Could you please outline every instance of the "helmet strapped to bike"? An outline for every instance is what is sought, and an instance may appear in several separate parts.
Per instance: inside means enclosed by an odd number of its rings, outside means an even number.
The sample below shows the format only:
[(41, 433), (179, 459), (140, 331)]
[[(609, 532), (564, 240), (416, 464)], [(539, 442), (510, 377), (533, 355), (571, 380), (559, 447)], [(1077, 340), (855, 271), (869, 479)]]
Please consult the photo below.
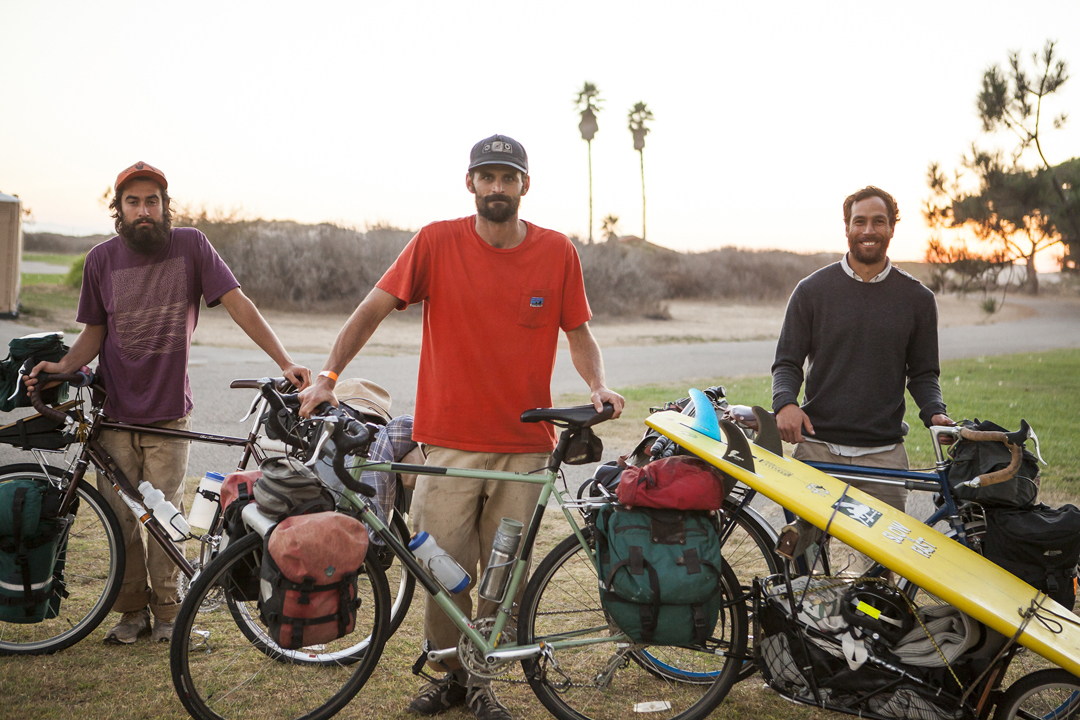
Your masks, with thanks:
[(915, 624), (915, 617), (909, 602), (894, 586), (878, 581), (863, 580), (855, 583), (845, 592), (841, 605), (841, 614), (850, 625), (860, 628), (868, 634), (876, 635), (891, 646), (907, 634)]

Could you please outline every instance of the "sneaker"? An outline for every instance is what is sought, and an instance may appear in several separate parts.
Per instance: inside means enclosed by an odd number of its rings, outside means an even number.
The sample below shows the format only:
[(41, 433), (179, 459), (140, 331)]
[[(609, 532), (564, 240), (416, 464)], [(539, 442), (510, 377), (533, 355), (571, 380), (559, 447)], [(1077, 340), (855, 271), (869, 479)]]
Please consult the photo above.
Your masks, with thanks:
[(439, 681), (426, 684), (418, 695), (408, 706), (408, 711), (421, 715), (430, 716), (442, 713), (452, 708), (465, 704), (467, 692), (465, 686), (456, 680), (452, 673), (448, 673)]
[(478, 720), (512, 720), (512, 716), (506, 707), (500, 703), (494, 694), (489, 684), (476, 685), (468, 691), (467, 704)]
[(174, 622), (170, 621), (165, 621), (155, 618), (151, 639), (151, 643), (170, 643), (173, 634)]
[(141, 610), (123, 613), (119, 622), (106, 634), (104, 642), (108, 644), (125, 645), (135, 643), (138, 637), (144, 636), (151, 633), (150, 614), (148, 607)]

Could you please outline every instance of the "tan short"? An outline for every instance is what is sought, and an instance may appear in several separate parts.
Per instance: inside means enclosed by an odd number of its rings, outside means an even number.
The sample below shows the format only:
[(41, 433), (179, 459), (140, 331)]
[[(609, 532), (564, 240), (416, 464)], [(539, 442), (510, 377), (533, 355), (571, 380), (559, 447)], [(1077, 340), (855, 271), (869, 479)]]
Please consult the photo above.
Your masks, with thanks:
[[(173, 621), (179, 609), (178, 581), (179, 569), (154, 540), (144, 541), (142, 525), (129, 508), (116, 494), (102, 476), (98, 476), (98, 486), (119, 519), (126, 548), (127, 562), (121, 591), (113, 607), (116, 612), (136, 611), (149, 606), (154, 617), (167, 622)], [(100, 442), (135, 489), (144, 479), (162, 491), (167, 499), (183, 512), (184, 482), (188, 459), (189, 441), (128, 432), (107, 430), (101, 433)], [(150, 423), (155, 427), (190, 430), (191, 422), (189, 415), (179, 419)], [(182, 552), (183, 544), (178, 542), (177, 546)]]
[[(540, 485), (435, 475), (418, 475), (412, 504), (411, 525), (414, 532), (427, 531), (445, 551), (457, 560), (472, 579), (468, 589), (453, 596), (454, 602), (468, 618), (474, 618), (472, 592), (485, 568), (496, 530), (503, 517), (514, 518), (527, 527), (532, 517), (541, 489)], [(426, 465), (517, 472), (531, 472), (547, 465), (550, 453), (482, 453), (425, 445)], [(428, 595), (425, 612), (425, 637), (436, 648), (455, 647), (460, 633), (435, 602)], [(484, 617), (495, 611), (495, 604), (481, 599), (474, 617)], [(448, 663), (449, 669), (457, 669), (456, 660)]]

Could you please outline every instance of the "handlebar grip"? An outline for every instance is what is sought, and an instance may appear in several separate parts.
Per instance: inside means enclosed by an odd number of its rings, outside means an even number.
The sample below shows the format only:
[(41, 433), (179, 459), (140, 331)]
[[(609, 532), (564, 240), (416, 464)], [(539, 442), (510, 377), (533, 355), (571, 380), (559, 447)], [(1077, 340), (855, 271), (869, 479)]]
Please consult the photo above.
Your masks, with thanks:
[(81, 385), (87, 382), (87, 376), (81, 372), (67, 373), (55, 373), (39, 372), (36, 378), (37, 382), (29, 390), (29, 396), (32, 407), (43, 416), (59, 423), (65, 423), (70, 419), (68, 415), (48, 406), (41, 398), (41, 387), (51, 382), (68, 383)]

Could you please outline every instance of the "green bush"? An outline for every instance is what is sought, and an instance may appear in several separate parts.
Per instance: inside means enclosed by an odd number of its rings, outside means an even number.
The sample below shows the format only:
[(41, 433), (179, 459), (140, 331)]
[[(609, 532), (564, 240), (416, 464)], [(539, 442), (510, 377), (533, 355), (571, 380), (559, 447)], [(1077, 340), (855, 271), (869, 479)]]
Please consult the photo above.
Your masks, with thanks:
[(85, 254), (74, 261), (68, 271), (64, 278), (64, 285), (73, 289), (78, 290), (81, 288), (83, 273), (85, 262)]

